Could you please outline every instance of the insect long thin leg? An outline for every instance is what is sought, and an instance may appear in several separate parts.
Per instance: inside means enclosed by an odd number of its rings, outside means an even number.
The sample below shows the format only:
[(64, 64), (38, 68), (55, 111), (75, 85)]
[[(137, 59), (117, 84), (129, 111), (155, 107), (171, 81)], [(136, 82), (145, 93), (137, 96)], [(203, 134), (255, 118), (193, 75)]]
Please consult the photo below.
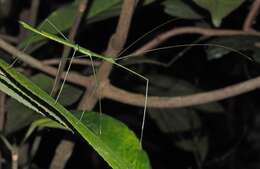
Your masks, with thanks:
[(181, 18), (175, 18), (171, 19), (155, 27), (149, 31), (147, 32), (137, 39), (132, 43), (124, 49), (119, 53), (117, 58), (121, 58), (121, 57), (124, 53), (138, 42), (143, 39), (147, 36), (152, 33), (156, 30), (157, 30), (162, 27), (172, 22), (179, 20), (181, 20)]
[(57, 32), (61, 35), (64, 39), (69, 40), (56, 26), (47, 18), (46, 19), (46, 23), (47, 21), (49, 25), (50, 24), (55, 30)]
[[(99, 134), (101, 134), (102, 133), (101, 128), (102, 128), (101, 123), (102, 107), (102, 105), (99, 92), (97, 89), (99, 85), (98, 80), (96, 74), (96, 72), (92, 56), (90, 55), (88, 55), (90, 59), (91, 63), (92, 70), (95, 82), (95, 86), (93, 91), (91, 92), (90, 96), (91, 96), (95, 93), (93, 92), (97, 92), (98, 99), (99, 109), (100, 116), (99, 121), (100, 119), (99, 126)], [(85, 111), (83, 111), (80, 117), (79, 121), (81, 121), (84, 116)]]
[[(66, 63), (67, 62), (67, 58), (63, 56), (60, 61), (58, 70), (57, 75), (55, 78), (53, 86), (50, 94), (51, 96), (55, 95), (57, 91), (56, 90), (59, 85), (60, 79), (60, 75), (61, 75), (63, 71), (63, 67)], [(46, 21), (50, 26), (51, 24), (52, 29), (53, 27), (54, 29), (57, 33), (63, 37), (63, 39), (70, 41), (69, 40), (55, 25), (54, 25), (47, 17)]]
[(73, 54), (70, 61), (66, 72), (62, 83), (57, 96), (55, 100), (55, 102), (57, 102), (60, 96), (65, 84), (68, 74), (72, 64), (73, 60), (78, 49), (79, 48), (75, 49), (74, 48)]
[[(22, 49), (22, 52), (25, 52), (28, 48), (29, 47), (31, 42), (36, 36), (36, 34), (34, 34), (26, 43), (25, 47)], [(20, 59), (17, 57), (12, 55), (12, 58), (14, 58), (14, 61), (9, 65), (9, 69), (10, 68), (14, 67), (15, 63), (18, 63), (16, 62)]]
[(100, 115), (99, 122), (99, 133), (101, 136), (102, 131), (101, 130), (102, 127), (101, 124), (102, 116), (101, 118), (102, 114), (102, 105), (100, 96), (99, 91), (100, 90), (97, 90), (99, 85), (98, 80), (97, 78), (95, 69), (94, 64), (92, 57), (93, 56), (90, 56), (91, 64), (92, 69), (94, 78), (95, 80), (95, 85), (96, 83), (95, 88), (94, 92), (95, 90), (97, 93), (98, 98), (99, 110), (99, 117)]
[(143, 113), (142, 122), (141, 129), (140, 144), (140, 148), (142, 147), (142, 143), (144, 134), (144, 130), (146, 118), (147, 108), (148, 95), (149, 89), (149, 79), (142, 75), (126, 67), (115, 62), (114, 64), (117, 66), (122, 68), (141, 78), (145, 80), (146, 82), (145, 96), (144, 105)]

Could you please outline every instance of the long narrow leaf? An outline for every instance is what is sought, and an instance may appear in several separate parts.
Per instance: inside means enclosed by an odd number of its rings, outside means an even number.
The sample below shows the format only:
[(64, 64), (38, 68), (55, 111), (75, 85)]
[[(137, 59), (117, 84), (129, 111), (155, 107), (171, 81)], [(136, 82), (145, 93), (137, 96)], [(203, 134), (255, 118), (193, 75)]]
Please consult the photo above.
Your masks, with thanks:
[[(135, 146), (131, 147), (137, 153), (129, 154), (129, 156), (132, 156), (131, 161), (124, 158), (119, 154), (97, 134), (91, 130), (88, 126), (83, 123), (76, 117), (62, 106), (58, 103), (56, 103), (54, 99), (25, 77), (0, 59), (0, 90), (9, 95), (18, 101), (30, 108), (60, 123), (70, 130), (80, 134), (104, 159), (112, 168), (117, 169), (130, 169), (134, 168), (147, 169), (149, 168), (149, 164), (147, 156), (143, 150), (139, 146)], [(111, 140), (114, 136), (110, 136)]]

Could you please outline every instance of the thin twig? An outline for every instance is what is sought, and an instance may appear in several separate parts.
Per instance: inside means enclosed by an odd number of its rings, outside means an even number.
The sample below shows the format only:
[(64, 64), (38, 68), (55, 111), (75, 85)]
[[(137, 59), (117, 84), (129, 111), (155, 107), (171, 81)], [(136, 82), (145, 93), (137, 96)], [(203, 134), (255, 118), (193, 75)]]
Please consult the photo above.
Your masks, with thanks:
[(35, 26), (38, 15), (38, 11), (40, 3), (40, 0), (35, 0), (31, 1), (30, 13), (29, 22), (31, 25)]
[(252, 29), (252, 25), (254, 20), (258, 13), (258, 10), (260, 6), (260, 0), (255, 0), (252, 4), (249, 12), (244, 22), (243, 26), (243, 30), (246, 31), (250, 31)]

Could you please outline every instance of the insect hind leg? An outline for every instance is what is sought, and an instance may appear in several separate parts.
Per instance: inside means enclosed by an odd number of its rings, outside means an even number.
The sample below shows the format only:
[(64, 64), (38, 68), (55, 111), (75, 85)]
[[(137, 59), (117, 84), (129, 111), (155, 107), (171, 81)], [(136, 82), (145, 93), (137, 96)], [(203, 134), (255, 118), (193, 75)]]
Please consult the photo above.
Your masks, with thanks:
[(142, 144), (143, 140), (144, 132), (146, 117), (147, 109), (148, 96), (149, 90), (149, 79), (146, 77), (126, 67), (116, 62), (114, 62), (115, 65), (124, 69), (137, 76), (146, 81), (145, 97), (144, 101), (144, 105), (143, 114), (141, 128), (140, 143), (140, 148), (142, 148)]

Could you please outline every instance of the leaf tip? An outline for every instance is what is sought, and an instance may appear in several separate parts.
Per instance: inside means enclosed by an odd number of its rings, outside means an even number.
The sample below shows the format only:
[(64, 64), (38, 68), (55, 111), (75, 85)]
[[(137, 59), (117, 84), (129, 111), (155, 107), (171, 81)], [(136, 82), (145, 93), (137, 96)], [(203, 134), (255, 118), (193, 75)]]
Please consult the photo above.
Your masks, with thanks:
[(220, 19), (214, 19), (213, 17), (212, 21), (214, 26), (216, 27), (220, 27), (222, 20)]

